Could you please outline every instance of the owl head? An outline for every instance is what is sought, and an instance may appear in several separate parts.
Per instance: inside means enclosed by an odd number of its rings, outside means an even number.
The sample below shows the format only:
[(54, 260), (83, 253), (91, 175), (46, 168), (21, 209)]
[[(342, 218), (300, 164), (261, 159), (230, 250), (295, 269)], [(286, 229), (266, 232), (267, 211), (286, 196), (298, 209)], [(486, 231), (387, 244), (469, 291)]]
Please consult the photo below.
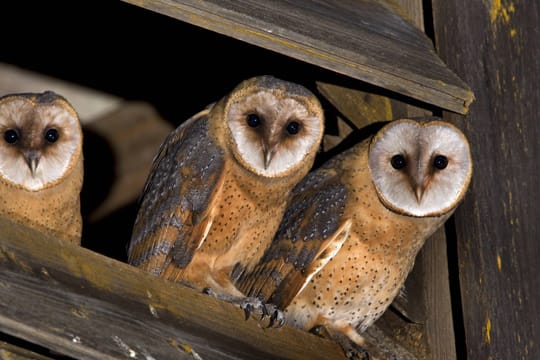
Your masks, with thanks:
[(50, 91), (42, 93), (30, 93), (6, 95), (0, 98), (0, 178), (12, 185), (32, 191), (37, 191), (55, 184), (74, 167), (82, 152), (82, 134), (78, 115), (71, 105), (62, 97)]
[(224, 110), (226, 127), (230, 134), (231, 143), (230, 147), (236, 160), (249, 170), (264, 177), (283, 177), (297, 171), (299, 167), (307, 165), (311, 166), (320, 144), (324, 130), (324, 117), (322, 108), (318, 100), (313, 93), (301, 85), (281, 80), (271, 76), (260, 76), (246, 80), (237, 86), (225, 100)]
[(443, 215), (454, 209), (463, 197), (469, 185), (472, 173), (472, 162), (469, 144), (464, 134), (457, 127), (442, 121), (417, 122), (409, 119), (402, 119), (391, 122), (380, 130), (372, 139), (369, 149), (369, 165), (373, 182), (379, 197), (385, 206), (392, 210), (406, 215), (419, 217)]

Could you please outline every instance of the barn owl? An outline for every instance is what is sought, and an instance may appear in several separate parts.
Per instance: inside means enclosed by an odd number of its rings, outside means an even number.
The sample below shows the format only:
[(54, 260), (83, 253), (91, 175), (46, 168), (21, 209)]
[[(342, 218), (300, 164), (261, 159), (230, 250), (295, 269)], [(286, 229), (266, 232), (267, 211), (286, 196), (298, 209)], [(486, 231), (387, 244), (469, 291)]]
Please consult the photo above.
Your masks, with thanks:
[(0, 215), (53, 235), (60, 239), (80, 245), (82, 226), (80, 207), (80, 193), (83, 181), (82, 133), (79, 118), (76, 112), (67, 100), (51, 91), (40, 93), (26, 93), (6, 95), (0, 98), (0, 133), (2, 137), (0, 141)]
[(324, 127), (323, 111), (317, 98), (303, 86), (268, 76), (260, 76), (243, 81), (227, 95), (186, 121), (168, 136), (155, 159), (144, 189), (128, 250), (128, 262), (157, 276), (181, 283), (229, 301), (244, 297), (233, 284), (232, 277), (254, 266), (270, 242), (281, 219), (289, 193), (311, 168), (322, 138)]
[(257, 297), (282, 309), (286, 323), (307, 330), (323, 325), (332, 337), (341, 344), (348, 355), (354, 357), (356, 343), (361, 349), (364, 342), (361, 333), (383, 314), (396, 296), (413, 266), (416, 255), (428, 237), (447, 220), (462, 199), (468, 187), (472, 172), (472, 162), (468, 141), (459, 129), (443, 121), (416, 122), (407, 118), (388, 123), (375, 135), (333, 158), (304, 178), (293, 190), (290, 202), (272, 243), (254, 270), (241, 276), (235, 285), (247, 295)]

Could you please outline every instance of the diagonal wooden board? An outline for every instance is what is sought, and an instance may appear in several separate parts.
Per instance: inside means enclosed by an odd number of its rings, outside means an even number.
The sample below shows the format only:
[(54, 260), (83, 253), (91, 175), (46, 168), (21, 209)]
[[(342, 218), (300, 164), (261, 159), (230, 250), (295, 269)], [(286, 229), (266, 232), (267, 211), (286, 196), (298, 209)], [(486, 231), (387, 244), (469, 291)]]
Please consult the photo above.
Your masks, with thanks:
[(473, 93), (467, 85), (449, 69), (437, 55), (429, 38), (419, 29), (406, 19), (401, 8), (388, 0), (297, 0), (293, 1), (277, 0), (264, 2), (255, 0), (232, 1), (216, 0), (205, 1), (193, 0), (123, 0), (129, 3), (277, 52), (398, 93), (464, 115), (474, 98)]
[(267, 329), (255, 319), (245, 320), (243, 311), (238, 307), (177, 284), (159, 279), (136, 268), (74, 245), (65, 243), (0, 216), (0, 327), (0, 331), (76, 358), (95, 359), (135, 358), (158, 359), (227, 359), (295, 359), (299, 358), (320, 359), (339, 358), (344, 355), (336, 344), (303, 331), (287, 327)]

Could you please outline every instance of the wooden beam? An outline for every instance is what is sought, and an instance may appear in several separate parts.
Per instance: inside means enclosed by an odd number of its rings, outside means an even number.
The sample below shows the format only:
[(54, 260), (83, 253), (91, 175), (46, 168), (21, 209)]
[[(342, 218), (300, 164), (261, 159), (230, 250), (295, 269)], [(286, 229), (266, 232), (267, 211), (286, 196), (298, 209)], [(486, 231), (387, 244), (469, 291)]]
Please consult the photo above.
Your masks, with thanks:
[(265, 325), (252, 318), (246, 321), (240, 308), (174, 283), (157, 278), (136, 268), (77, 246), (71, 245), (16, 224), (5, 218), (0, 219), (0, 331), (76, 358), (95, 359), (137, 358), (156, 359), (296, 359), (301, 358), (318, 359), (341, 358), (343, 354), (339, 346), (334, 343), (303, 331), (287, 327), (266, 329)]
[(436, 54), (430, 41), (425, 34), (399, 14), (401, 10), (391, 1), (362, 0), (350, 1), (337, 0), (323, 1), (306, 0), (261, 2), (255, 0), (233, 1), (214, 0), (210, 1), (188, 0), (123, 0), (129, 3), (244, 41), (293, 57), (419, 100), (458, 113), (466, 113), (474, 97), (468, 86), (451, 71), (446, 66)]
[(450, 114), (444, 115), (459, 123), (470, 140), (474, 163), (474, 172), (469, 192), (455, 215), (463, 326), (463, 340), (460, 358), (477, 359), (540, 359), (540, 323), (537, 318), (540, 311), (540, 278), (539, 274), (540, 242), (540, 166), (540, 128), (538, 120), (540, 93), (538, 89), (540, 49), (538, 26), (540, 19), (540, 8), (538, 2), (522, 0), (502, 1), (434, 0), (433, 4), (436, 40), (440, 54), (457, 73), (464, 77), (475, 91), (477, 100), (466, 118)]

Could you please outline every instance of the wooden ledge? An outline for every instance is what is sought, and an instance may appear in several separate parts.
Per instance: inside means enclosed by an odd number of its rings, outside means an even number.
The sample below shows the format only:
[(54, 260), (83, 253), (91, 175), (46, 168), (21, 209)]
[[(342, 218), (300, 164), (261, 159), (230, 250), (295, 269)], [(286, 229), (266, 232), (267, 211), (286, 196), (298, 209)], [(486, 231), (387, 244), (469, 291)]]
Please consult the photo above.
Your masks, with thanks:
[(47, 235), (0, 217), (0, 331), (75, 358), (106, 359), (126, 358), (167, 359), (318, 359), (343, 358), (343, 353), (337, 344), (303, 331), (288, 327), (266, 329), (255, 319), (245, 320), (243, 311), (237, 307), (180, 285), (157, 278), (138, 269), (80, 247), (64, 243)]

